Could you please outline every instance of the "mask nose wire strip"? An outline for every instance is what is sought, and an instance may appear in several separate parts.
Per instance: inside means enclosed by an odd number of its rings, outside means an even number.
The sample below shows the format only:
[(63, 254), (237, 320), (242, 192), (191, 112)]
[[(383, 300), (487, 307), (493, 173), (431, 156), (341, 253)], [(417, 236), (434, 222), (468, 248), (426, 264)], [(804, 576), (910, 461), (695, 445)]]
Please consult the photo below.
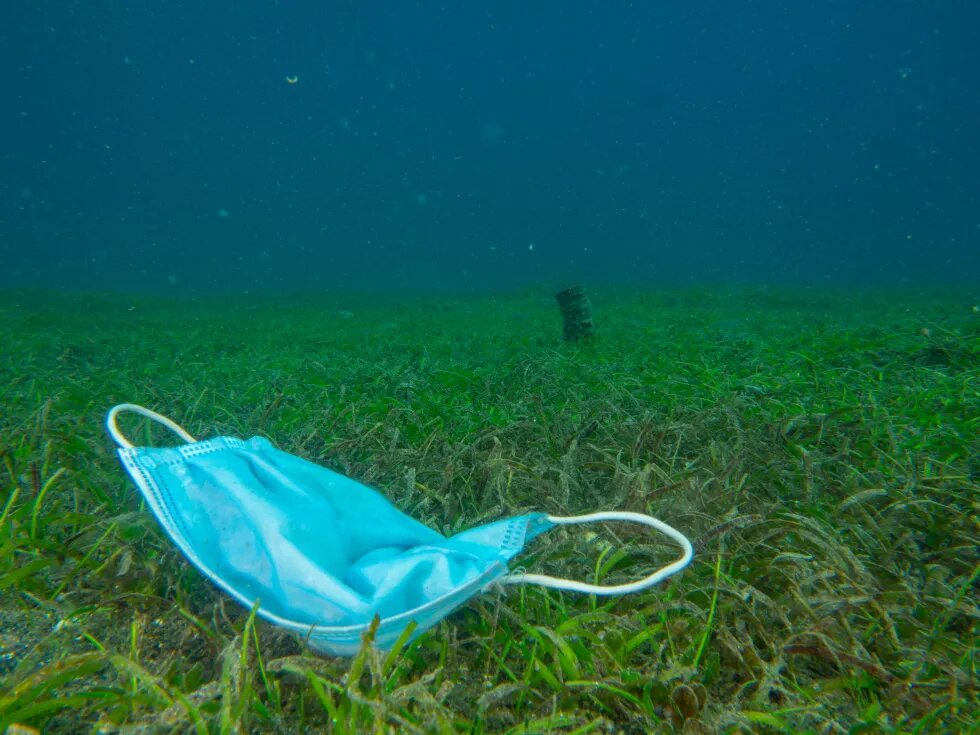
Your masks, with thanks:
[(124, 403), (114, 406), (109, 412), (106, 419), (106, 426), (109, 433), (118, 446), (127, 449), (133, 448), (133, 444), (123, 435), (117, 424), (117, 416), (123, 412), (133, 412), (142, 415), (163, 425), (175, 433), (188, 443), (195, 443), (196, 439), (180, 426), (169, 418), (151, 410), (135, 404)]
[(678, 560), (635, 582), (617, 585), (596, 585), (548, 575), (516, 573), (507, 575), (500, 580), (502, 583), (517, 584), (536, 584), (548, 588), (600, 595), (618, 595), (636, 592), (655, 585), (686, 567), (693, 557), (693, 549), (690, 541), (677, 530), (657, 519), (647, 515), (633, 512), (617, 512), (609, 511), (569, 517), (547, 516), (548, 520), (558, 525), (568, 525), (611, 520), (636, 522), (654, 528), (673, 539), (681, 546), (683, 553)]

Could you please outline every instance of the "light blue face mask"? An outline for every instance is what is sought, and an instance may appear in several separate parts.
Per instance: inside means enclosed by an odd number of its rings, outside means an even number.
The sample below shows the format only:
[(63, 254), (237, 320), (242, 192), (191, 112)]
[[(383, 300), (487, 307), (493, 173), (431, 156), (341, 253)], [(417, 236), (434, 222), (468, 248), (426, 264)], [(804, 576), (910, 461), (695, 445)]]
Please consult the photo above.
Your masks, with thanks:
[[(344, 476), (275, 448), (266, 438), (239, 439), (225, 436), (199, 442), (172, 420), (135, 404), (121, 404), (108, 411), (107, 429), (118, 446), (119, 458), (164, 529), (187, 558), (208, 578), (250, 610), (258, 601), (257, 615), (304, 637), (315, 650), (334, 655), (354, 655), (376, 615), (380, 618), (374, 642), (381, 649), (391, 648), (412, 620), (417, 624), (413, 636), (425, 631), (469, 599), (496, 583), (532, 583), (553, 588), (603, 595), (623, 594), (648, 588), (684, 568), (694, 555), (688, 538), (657, 519), (637, 513), (607, 512), (575, 517), (556, 517), (538, 513), (509, 518), (464, 531), (448, 538), (403, 514), (378, 492)], [(612, 586), (600, 586), (537, 574), (510, 574), (507, 564), (531, 539), (559, 525), (607, 520), (634, 521), (655, 528), (678, 542), (684, 551), (680, 559), (636, 582)], [(129, 410), (160, 422), (188, 443), (170, 448), (133, 447), (117, 427), (118, 414)]]

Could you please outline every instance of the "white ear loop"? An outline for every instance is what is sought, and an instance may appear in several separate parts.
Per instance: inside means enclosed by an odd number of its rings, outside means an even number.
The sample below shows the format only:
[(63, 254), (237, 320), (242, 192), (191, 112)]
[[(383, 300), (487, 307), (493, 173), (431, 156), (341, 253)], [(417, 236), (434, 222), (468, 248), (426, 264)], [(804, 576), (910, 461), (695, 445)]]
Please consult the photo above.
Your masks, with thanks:
[(124, 403), (115, 406), (109, 411), (106, 421), (107, 430), (119, 447), (130, 449), (134, 446), (122, 433), (117, 424), (117, 415), (123, 412), (135, 412), (159, 423), (171, 430), (188, 443), (194, 443), (198, 441), (179, 425), (169, 418), (151, 410), (135, 404)]
[(536, 584), (544, 587), (600, 595), (620, 595), (640, 591), (655, 585), (686, 567), (693, 558), (693, 548), (691, 542), (680, 532), (654, 517), (639, 513), (623, 511), (624, 512), (598, 512), (579, 516), (565, 517), (548, 516), (547, 519), (553, 523), (563, 525), (578, 524), (608, 520), (636, 522), (654, 528), (673, 539), (681, 546), (683, 553), (678, 560), (635, 582), (617, 585), (595, 585), (568, 579), (539, 574), (512, 573), (503, 577), (500, 582), (512, 584)]

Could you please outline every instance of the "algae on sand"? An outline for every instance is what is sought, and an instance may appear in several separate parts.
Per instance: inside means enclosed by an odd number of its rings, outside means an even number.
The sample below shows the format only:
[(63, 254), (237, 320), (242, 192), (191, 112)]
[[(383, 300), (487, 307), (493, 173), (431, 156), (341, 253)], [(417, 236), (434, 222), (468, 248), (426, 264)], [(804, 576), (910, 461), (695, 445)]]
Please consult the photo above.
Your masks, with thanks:
[[(587, 344), (564, 344), (554, 332), (554, 303), (543, 297), (387, 305), (308, 299), (184, 304), (119, 297), (0, 294), (0, 591), (0, 730), (13, 721), (55, 732), (247, 731), (422, 732), (833, 732), (854, 728), (883, 733), (969, 731), (976, 718), (976, 525), (980, 332), (970, 302), (955, 295), (718, 293), (702, 289), (658, 294), (592, 294), (603, 315), (603, 331)], [(525, 509), (570, 514), (598, 507), (649, 512), (693, 532), (700, 550), (694, 564), (670, 584), (621, 600), (604, 600), (532, 589), (479, 598), (419, 640), (389, 655), (367, 648), (353, 661), (315, 658), (294, 638), (250, 618), (194, 573), (157, 528), (120, 470), (101, 426), (105, 408), (132, 399), (173, 415), (196, 436), (266, 434), (285, 448), (381, 488), (402, 509), (445, 532)], [(521, 565), (551, 573), (588, 574), (613, 584), (669, 557), (674, 550), (610, 527), (594, 538), (567, 532), (534, 546)], [(358, 318), (322, 321), (343, 308)]]

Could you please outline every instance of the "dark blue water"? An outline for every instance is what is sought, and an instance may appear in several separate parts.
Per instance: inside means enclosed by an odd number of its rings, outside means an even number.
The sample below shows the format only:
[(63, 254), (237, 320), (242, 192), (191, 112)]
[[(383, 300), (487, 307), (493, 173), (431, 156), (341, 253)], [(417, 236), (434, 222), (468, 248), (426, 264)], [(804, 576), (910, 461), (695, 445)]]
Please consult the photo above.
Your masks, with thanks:
[(660, 286), (699, 283), (930, 285), (979, 281), (980, 272), (980, 3), (963, 0), (616, 2), (371, 3), (351, 0), (304, 2), (70, 2), (7, 0), (0, 10), (0, 286), (176, 292), (332, 289), (491, 290), (581, 282)]

